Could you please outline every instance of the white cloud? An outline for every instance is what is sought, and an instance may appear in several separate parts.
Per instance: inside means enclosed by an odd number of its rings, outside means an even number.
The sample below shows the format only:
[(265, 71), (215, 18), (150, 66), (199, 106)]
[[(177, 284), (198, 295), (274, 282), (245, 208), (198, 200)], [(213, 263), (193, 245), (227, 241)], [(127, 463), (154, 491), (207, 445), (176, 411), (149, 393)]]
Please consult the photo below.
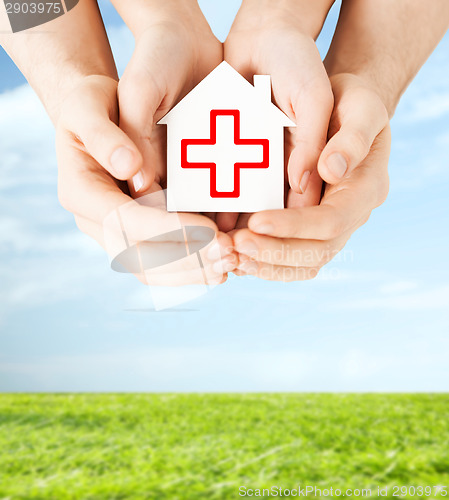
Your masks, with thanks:
[(43, 184), (47, 185), (56, 178), (56, 160), (54, 148), (54, 132), (52, 124), (39, 100), (32, 90), (27, 84), (0, 95), (0, 140), (0, 189), (3, 196), (9, 193), (14, 188), (22, 189), (35, 186), (36, 193)]
[(421, 122), (428, 124), (430, 121), (445, 117), (449, 114), (449, 74), (447, 70), (449, 63), (449, 35), (446, 35), (425, 64), (406, 92), (398, 107), (397, 118), (402, 125), (411, 123), (414, 124)]
[(449, 309), (449, 285), (443, 285), (432, 289), (419, 291), (412, 293), (401, 293), (406, 291), (402, 285), (396, 286), (396, 290), (392, 289), (387, 286), (383, 291), (383, 296), (376, 296), (339, 303), (337, 307), (348, 309), (369, 309), (382, 310), (389, 309), (407, 311), (440, 310), (445, 310)]
[[(449, 305), (449, 285), (422, 290), (413, 280), (392, 281), (388, 257), (383, 266), (371, 266), (365, 259), (365, 272), (359, 259), (333, 263), (315, 282), (290, 284), (263, 282), (259, 280), (231, 278), (199, 312), (180, 316), (178, 323), (170, 316), (149, 317), (130, 313), (102, 318), (102, 311), (122, 312), (128, 307), (151, 308), (146, 290), (133, 277), (115, 275), (108, 269), (106, 254), (92, 241), (74, 229), (73, 218), (59, 207), (56, 192), (57, 171), (52, 126), (36, 96), (27, 85), (0, 95), (0, 255), (2, 262), (0, 277), (1, 306), (10, 316), (0, 324), (2, 332), (8, 327), (12, 334), (28, 328), (30, 337), (42, 335), (46, 328), (55, 328), (50, 334), (60, 338), (59, 325), (76, 310), (71, 301), (80, 299), (79, 311), (87, 314), (85, 321), (95, 332), (86, 344), (84, 354), (48, 357), (27, 359), (23, 345), (8, 347), (17, 359), (2, 359), (2, 371), (15, 387), (45, 390), (337, 390), (420, 389), (419, 377), (431, 388), (442, 388), (437, 379), (439, 374), (447, 375), (445, 343), (440, 337), (445, 331), (444, 315)], [(442, 71), (440, 66), (424, 81), (429, 91), (420, 104), (423, 82), (412, 91), (403, 112), (427, 121), (420, 130), (427, 129), (428, 116), (447, 111), (447, 100), (441, 110), (437, 110), (437, 96), (445, 96), (441, 86), (432, 86)], [(413, 328), (412, 322), (402, 323), (403, 311), (422, 311), (420, 318), (427, 318), (427, 311), (436, 312), (435, 329), (427, 339), (428, 345), (412, 347), (395, 327)], [(133, 40), (126, 27), (110, 29), (112, 45), (122, 72), (132, 52)], [(393, 353), (380, 352), (390, 346), (371, 347), (365, 341), (350, 332), (355, 330), (369, 336), (371, 325), (378, 332), (400, 344)], [(162, 346), (165, 332), (178, 326), (187, 344), (192, 339), (212, 347)], [(27, 323), (27, 314), (33, 307), (49, 305), (59, 322), (44, 317), (42, 324)], [(382, 248), (392, 251), (392, 263), (414, 240), (404, 240), (403, 245), (390, 245), (383, 227), (375, 236)], [(234, 305), (240, 316), (232, 328), (219, 324), (212, 336), (208, 325), (225, 316)], [(118, 352), (97, 354), (109, 345), (109, 336), (124, 342)], [(367, 242), (359, 237), (357, 251), (373, 255), (373, 237)], [(417, 213), (415, 198), (409, 210), (417, 231), (425, 225)], [(89, 310), (91, 300), (104, 301), (98, 310), (99, 322)], [(132, 331), (140, 346), (133, 351), (124, 339)], [(76, 324), (67, 326), (67, 336), (82, 336), (82, 329)], [(421, 160), (412, 152), (407, 172), (412, 168), (421, 169)], [(158, 331), (158, 337), (136, 337), (140, 331), (153, 328)], [(404, 137), (403, 150), (411, 149), (413, 138)], [(396, 321), (378, 320), (386, 310)], [(314, 335), (326, 335), (324, 342), (313, 344)], [(426, 193), (421, 189), (420, 203), (429, 203)], [(434, 224), (444, 228), (440, 210)], [(447, 238), (428, 242), (445, 246)], [(446, 150), (442, 147), (437, 153), (446, 161)], [(404, 377), (394, 386), (390, 376)], [(63, 340), (56, 348), (65, 353), (66, 346)], [(330, 271), (333, 265), (339, 273), (337, 280)], [(237, 350), (240, 345), (246, 346), (249, 354)], [(353, 349), (346, 355), (344, 342)], [(383, 271), (369, 271), (370, 267), (380, 267)], [(260, 350), (262, 343), (274, 349)], [(445, 264), (438, 260), (435, 269)], [(416, 365), (423, 369), (416, 374)], [(430, 103), (431, 111), (424, 109)]]
[[(438, 347), (432, 346), (425, 342), (411, 339), (400, 349), (388, 350), (387, 345), (384, 350), (374, 352), (367, 349), (360, 348), (348, 350), (341, 358), (339, 362), (339, 383), (351, 385), (357, 380), (361, 387), (371, 385), (370, 390), (381, 391), (387, 390), (392, 391), (410, 390), (407, 381), (414, 379), (414, 390), (442, 390), (446, 391), (449, 387), (449, 382), (447, 378), (447, 366), (444, 361), (449, 345), (448, 339), (443, 339), (438, 343)], [(442, 369), (438, 374), (434, 373), (434, 380), (430, 383), (422, 375), (435, 367), (439, 363), (443, 363)], [(443, 380), (439, 379), (443, 374)]]
[[(107, 287), (107, 278), (116, 277), (108, 269), (108, 258), (101, 248), (92, 240), (76, 229), (72, 215), (62, 209), (57, 198), (57, 166), (54, 142), (54, 128), (41, 103), (29, 85), (24, 85), (0, 95), (0, 254), (3, 264), (1, 269), (0, 292), (3, 297), (2, 308), (4, 312), (9, 307), (26, 309), (38, 305), (57, 303), (80, 295), (87, 288), (91, 289), (94, 283), (99, 289)], [(133, 49), (133, 38), (126, 26), (110, 29), (111, 42), (116, 54), (119, 66), (124, 67)]]
[(407, 102), (410, 107), (406, 110), (404, 109), (401, 115), (401, 121), (409, 123), (412, 122), (416, 122), (429, 121), (441, 118), (449, 114), (449, 91), (446, 89), (436, 93), (435, 91), (428, 95), (412, 101), (409, 98)]
[(410, 281), (395, 281), (397, 282), (388, 283), (383, 285), (378, 289), (381, 293), (389, 295), (399, 294), (403, 292), (406, 292), (417, 289), (418, 285), (416, 282)]
[[(241, 385), (239, 381), (243, 380), (249, 390), (259, 387), (274, 388), (284, 385), (286, 389), (294, 390), (314, 367), (315, 356), (299, 352), (254, 352), (246, 353), (234, 352), (223, 349), (159, 347), (153, 349), (123, 350), (119, 353), (98, 353), (94, 355), (68, 356), (19, 363), (4, 361), (0, 369), (14, 375), (25, 376), (37, 380), (43, 390), (58, 390), (59, 381), (71, 379), (75, 385), (80, 366), (83, 366), (83, 375), (98, 381), (95, 390), (114, 390), (107, 378), (113, 373), (132, 372), (137, 385), (134, 389), (157, 391), (172, 390), (175, 385), (179, 387), (179, 379), (184, 379), (184, 390), (188, 388), (188, 384), (195, 385), (198, 390), (229, 390)], [(75, 390), (82, 390), (84, 381), (82, 376)], [(94, 376), (99, 372), (104, 373), (102, 377)]]
[(354, 348), (341, 352), (318, 352), (298, 348), (266, 351), (255, 348), (248, 352), (234, 351), (231, 346), (221, 345), (214, 347), (186, 347), (178, 346), (131, 349), (119, 348), (115, 351), (69, 356), (56, 356), (49, 358), (13, 360), (3, 359), (0, 372), (8, 373), (9, 387), (17, 385), (21, 390), (60, 391), (185, 391), (299, 391), (303, 390), (360, 391), (383, 391), (432, 390), (448, 390), (448, 366), (445, 361), (447, 340), (433, 346), (412, 340), (398, 350), (387, 350), (380, 346), (374, 351), (367, 348)]

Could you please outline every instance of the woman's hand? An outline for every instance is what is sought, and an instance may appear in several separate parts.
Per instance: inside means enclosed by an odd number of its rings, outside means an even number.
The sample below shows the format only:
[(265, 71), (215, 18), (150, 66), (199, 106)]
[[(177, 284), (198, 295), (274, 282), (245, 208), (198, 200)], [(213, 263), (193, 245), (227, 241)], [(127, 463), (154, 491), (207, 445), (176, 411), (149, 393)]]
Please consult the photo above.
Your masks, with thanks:
[[(238, 275), (252, 274), (264, 279), (286, 281), (311, 279), (316, 276), (320, 268), (334, 257), (345, 245), (354, 231), (367, 221), (373, 209), (383, 203), (388, 193), (388, 163), (391, 139), (387, 111), (378, 95), (364, 84), (360, 78), (347, 74), (341, 74), (330, 78), (336, 102), (330, 124), (330, 139), (320, 156), (318, 170), (328, 182), (339, 182), (335, 184), (327, 184), (320, 206), (304, 207), (295, 192), (290, 193), (286, 209), (261, 212), (251, 216), (247, 229), (237, 231), (234, 235), (234, 243), (239, 256)], [(341, 155), (347, 166), (342, 179), (333, 177), (327, 166), (330, 156)]]
[(178, 285), (207, 282), (215, 284), (225, 281), (227, 272), (235, 267), (236, 259), (233, 255), (229, 236), (218, 233), (217, 227), (209, 218), (194, 214), (170, 214), (166, 212), (163, 193), (155, 193), (151, 206), (135, 201), (129, 196), (126, 183), (118, 181), (113, 177), (127, 178), (120, 174), (120, 166), (115, 166), (114, 156), (125, 148), (135, 165), (139, 165), (141, 157), (137, 147), (118, 126), (117, 82), (112, 78), (101, 76), (91, 76), (85, 78), (63, 102), (56, 128), (56, 141), (59, 170), (59, 196), (62, 205), (75, 215), (76, 222), (80, 230), (92, 237), (110, 252), (112, 258), (116, 256), (124, 240), (129, 247), (139, 245), (139, 262), (143, 261), (143, 252), (155, 250), (140, 243), (152, 238), (157, 237), (156, 247), (164, 246), (163, 252), (169, 252), (172, 246), (175, 255), (180, 244), (186, 247), (186, 241), (173, 239), (164, 240), (164, 236), (181, 225), (207, 228), (216, 235), (215, 242), (220, 244), (219, 248), (210, 244), (200, 251), (203, 269), (198, 268), (197, 260), (187, 259), (149, 271), (141, 267), (136, 271), (131, 263), (132, 270), (145, 284), (166, 285)]
[(134, 2), (114, 0), (116, 5), (125, 21), (134, 33), (136, 44), (133, 56), (127, 67), (119, 84), (120, 127), (135, 142), (143, 157), (143, 167), (129, 185), (134, 198), (146, 193), (155, 184), (160, 187), (166, 187), (166, 152), (165, 127), (155, 125), (171, 108), (217, 66), (223, 61), (222, 45), (213, 34), (196, 1), (188, 0), (178, 0)]
[[(296, 128), (287, 130), (285, 143), (286, 173), (286, 193), (290, 184), (291, 191), (297, 194), (296, 200), (297, 206), (307, 206), (319, 204), (322, 183), (316, 169), (319, 156), (326, 143), (328, 127), (333, 105), (333, 96), (330, 83), (314, 40), (320, 31), (328, 10), (333, 2), (320, 0), (315, 2), (291, 1), (278, 2), (271, 0), (244, 0), (225, 44), (225, 59), (237, 70), (251, 81), (254, 74), (271, 74), (274, 99), (277, 105), (297, 124)], [(238, 215), (234, 214), (220, 214), (217, 218), (218, 226), (225, 231), (235, 228)], [(236, 227), (241, 227), (246, 224), (247, 216), (242, 216)]]

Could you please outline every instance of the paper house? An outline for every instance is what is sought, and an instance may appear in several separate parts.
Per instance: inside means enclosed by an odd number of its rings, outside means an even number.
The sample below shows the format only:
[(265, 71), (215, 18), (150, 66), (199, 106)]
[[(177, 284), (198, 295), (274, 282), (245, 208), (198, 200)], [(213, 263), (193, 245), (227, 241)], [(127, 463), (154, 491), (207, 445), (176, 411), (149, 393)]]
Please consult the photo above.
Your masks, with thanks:
[(158, 123), (167, 125), (167, 207), (169, 211), (186, 212), (254, 212), (269, 209), (279, 209), (284, 207), (284, 128), (296, 125), (271, 102), (271, 80), (269, 75), (254, 75), (254, 86), (224, 61), (186, 96)]

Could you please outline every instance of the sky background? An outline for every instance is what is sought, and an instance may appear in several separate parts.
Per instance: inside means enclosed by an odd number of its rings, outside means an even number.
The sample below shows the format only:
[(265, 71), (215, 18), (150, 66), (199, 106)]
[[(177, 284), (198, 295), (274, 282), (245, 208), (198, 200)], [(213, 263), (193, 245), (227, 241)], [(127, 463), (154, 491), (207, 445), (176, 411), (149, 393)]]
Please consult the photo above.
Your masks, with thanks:
[[(0, 51), (0, 391), (445, 391), (449, 390), (449, 269), (447, 264), (449, 215), (449, 35), (445, 37), (404, 96), (392, 122), (393, 144), (390, 164), (391, 188), (388, 200), (352, 238), (344, 251), (314, 281), (285, 284), (231, 276), (226, 284), (174, 311), (154, 312), (148, 292), (134, 277), (113, 273), (103, 250), (77, 230), (72, 216), (59, 206), (56, 191), (57, 173), (52, 126), (37, 98), (7, 56)], [(108, 2), (100, 2), (120, 73), (133, 52), (133, 38)], [(205, 0), (199, 2), (219, 39), (225, 38), (240, 2)], [(338, 17), (338, 3), (331, 13), (317, 44), (324, 57)]]

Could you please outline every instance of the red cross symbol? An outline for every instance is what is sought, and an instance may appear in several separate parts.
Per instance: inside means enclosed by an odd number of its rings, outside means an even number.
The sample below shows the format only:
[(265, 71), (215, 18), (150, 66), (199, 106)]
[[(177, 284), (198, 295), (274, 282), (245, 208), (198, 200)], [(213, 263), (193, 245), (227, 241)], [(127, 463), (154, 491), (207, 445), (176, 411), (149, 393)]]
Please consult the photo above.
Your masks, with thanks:
[[(243, 168), (269, 168), (269, 139), (241, 139), (240, 134), (240, 110), (212, 110), (210, 113), (210, 139), (181, 139), (181, 168), (206, 168), (210, 169), (210, 194), (212, 198), (238, 198), (240, 195), (240, 170)], [(187, 158), (187, 150), (189, 146), (200, 146), (204, 147), (209, 146), (206, 152), (202, 152), (201, 156), (208, 153), (210, 149), (217, 149), (217, 117), (233, 117), (233, 145), (232, 140), (220, 145), (226, 148), (237, 146), (240, 159), (244, 156), (246, 160), (249, 154), (254, 155), (254, 146), (262, 147), (262, 162), (252, 162), (248, 161), (240, 162), (234, 162), (233, 169), (233, 189), (230, 191), (218, 191), (217, 184), (217, 166), (216, 162), (204, 161), (189, 162)], [(220, 156), (228, 156), (228, 148), (220, 151), (226, 151)], [(229, 168), (224, 169), (227, 176), (229, 176)], [(249, 151), (243, 151), (242, 147), (244, 147)], [(253, 146), (253, 148), (247, 148), (247, 146)]]

